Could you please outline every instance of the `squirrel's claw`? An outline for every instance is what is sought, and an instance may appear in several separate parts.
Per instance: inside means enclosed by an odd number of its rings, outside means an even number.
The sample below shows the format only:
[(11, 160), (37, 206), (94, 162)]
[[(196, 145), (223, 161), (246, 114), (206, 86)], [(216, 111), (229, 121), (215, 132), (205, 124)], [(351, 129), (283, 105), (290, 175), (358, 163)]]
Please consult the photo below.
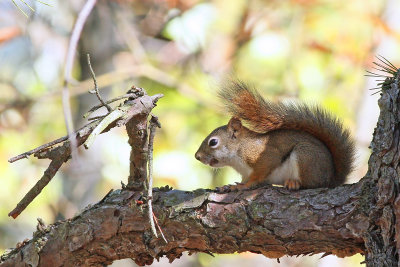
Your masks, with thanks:
[(284, 182), (284, 187), (289, 190), (299, 190), (301, 186), (301, 181), (293, 179), (289, 179)]
[(219, 193), (226, 193), (231, 192), (231, 188), (229, 187), (232, 185), (225, 185), (221, 187), (216, 187), (215, 190)]
[(226, 193), (234, 191), (243, 190), (241, 189), (245, 189), (248, 187), (245, 184), (236, 182), (236, 184), (234, 185), (225, 185), (221, 187), (216, 187), (216, 191), (220, 193)]

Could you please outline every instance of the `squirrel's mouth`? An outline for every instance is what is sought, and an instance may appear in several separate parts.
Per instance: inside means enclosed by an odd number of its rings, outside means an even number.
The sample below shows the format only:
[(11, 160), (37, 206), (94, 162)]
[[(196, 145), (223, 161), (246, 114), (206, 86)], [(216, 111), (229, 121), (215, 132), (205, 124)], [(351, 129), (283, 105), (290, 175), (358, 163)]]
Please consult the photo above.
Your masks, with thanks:
[(209, 165), (213, 167), (219, 163), (219, 161), (217, 159), (213, 158), (212, 158), (209, 163)]

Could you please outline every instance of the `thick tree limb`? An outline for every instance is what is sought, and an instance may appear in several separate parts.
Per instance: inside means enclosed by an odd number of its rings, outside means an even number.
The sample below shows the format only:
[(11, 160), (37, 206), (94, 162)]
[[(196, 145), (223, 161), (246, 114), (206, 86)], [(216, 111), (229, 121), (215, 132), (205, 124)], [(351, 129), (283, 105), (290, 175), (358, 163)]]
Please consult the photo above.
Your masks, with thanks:
[(154, 238), (151, 233), (146, 206), (136, 204), (141, 197), (140, 192), (121, 190), (114, 191), (103, 200), (74, 218), (48, 226), (45, 233), (36, 232), (33, 239), (20, 249), (16, 249), (2, 259), (0, 266), (25, 266), (29, 263), (33, 266), (102, 266), (120, 258), (132, 258), (140, 265), (151, 264), (153, 260), (165, 255), (172, 261), (181, 256), (182, 252), (230, 253), (248, 251), (276, 258), (285, 255), (315, 254), (323, 252), (343, 257), (364, 251), (364, 242), (362, 238), (369, 226), (368, 218), (363, 212), (364, 201), (360, 196), (363, 189), (363, 183), (353, 184), (331, 189), (319, 189), (290, 192), (283, 188), (269, 187), (246, 191), (220, 194), (204, 190), (188, 192), (174, 190), (165, 192), (155, 190), (153, 199), (154, 211), (169, 243), (167, 244), (160, 238)]

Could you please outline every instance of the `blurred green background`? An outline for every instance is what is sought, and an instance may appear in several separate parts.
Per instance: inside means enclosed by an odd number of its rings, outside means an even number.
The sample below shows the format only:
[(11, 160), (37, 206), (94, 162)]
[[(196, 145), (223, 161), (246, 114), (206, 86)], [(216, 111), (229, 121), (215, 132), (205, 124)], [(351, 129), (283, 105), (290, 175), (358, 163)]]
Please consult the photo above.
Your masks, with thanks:
[[(165, 95), (153, 111), (160, 119), (163, 127), (156, 134), (154, 156), (155, 186), (169, 185), (184, 190), (211, 188), (240, 180), (239, 175), (230, 169), (213, 170), (194, 159), (194, 154), (204, 137), (213, 129), (227, 122), (228, 118), (215, 97), (215, 91), (219, 84), (230, 77), (237, 77), (255, 86), (265, 96), (274, 100), (298, 99), (308, 103), (319, 103), (341, 118), (357, 140), (357, 167), (348, 181), (355, 182), (364, 175), (369, 154), (368, 147), (378, 114), (377, 97), (368, 88), (375, 87), (375, 80), (364, 77), (365, 71), (371, 69), (375, 55), (382, 54), (396, 65), (400, 65), (400, 2), (396, 0), (270, 0), (218, 0), (208, 1), (186, 0), (99, 1), (85, 25), (79, 44), (70, 87), (72, 110), (76, 128), (84, 125), (83, 114), (97, 102), (96, 97), (87, 93), (93, 86), (86, 62), (86, 53), (90, 53), (102, 94), (106, 99), (124, 94), (132, 84), (145, 88), (150, 94), (161, 93)], [(43, 173), (49, 162), (32, 158), (9, 164), (6, 159), (66, 135), (61, 98), (64, 66), (69, 39), (76, 17), (85, 2), (81, 0), (65, 1), (47, 0), (48, 6), (35, 1), (25, 1), (36, 10), (32, 12), (22, 1), (16, 1), (27, 17), (9, 1), (0, 1), (0, 254), (23, 239), (31, 237), (39, 216), (47, 223), (72, 217), (89, 204), (97, 202), (112, 188), (120, 188), (121, 181), (126, 182), (128, 173), (129, 149), (124, 129), (115, 129), (98, 137), (90, 150), (79, 150), (79, 159), (67, 163), (40, 195), (15, 221), (6, 216)], [(294, 258), (284, 257), (280, 264), (263, 256), (245, 253), (238, 255), (218, 255), (214, 258), (208, 255), (185, 256), (174, 262), (173, 266), (334, 266), (357, 266), (364, 258), (359, 255), (344, 259), (329, 256), (319, 260), (321, 255)], [(113, 266), (135, 266), (131, 259), (114, 262)], [(155, 266), (169, 265), (165, 259)]]

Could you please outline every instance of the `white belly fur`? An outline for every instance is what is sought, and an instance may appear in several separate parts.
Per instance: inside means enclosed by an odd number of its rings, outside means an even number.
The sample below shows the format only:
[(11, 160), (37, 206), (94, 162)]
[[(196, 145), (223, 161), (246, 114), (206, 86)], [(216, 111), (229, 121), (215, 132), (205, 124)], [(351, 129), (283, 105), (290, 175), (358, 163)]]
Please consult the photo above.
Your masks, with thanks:
[(243, 183), (247, 182), (250, 175), (253, 171), (253, 169), (240, 157), (236, 155), (234, 155), (231, 159), (230, 166), (232, 166), (235, 170), (241, 174), (242, 178), (242, 183)]
[(299, 175), (299, 169), (298, 165), (297, 156), (295, 152), (292, 152), (288, 159), (286, 159), (280, 166), (273, 170), (271, 174), (268, 176), (267, 181), (272, 184), (283, 185), (286, 180), (291, 179), (296, 180), (300, 180)]

